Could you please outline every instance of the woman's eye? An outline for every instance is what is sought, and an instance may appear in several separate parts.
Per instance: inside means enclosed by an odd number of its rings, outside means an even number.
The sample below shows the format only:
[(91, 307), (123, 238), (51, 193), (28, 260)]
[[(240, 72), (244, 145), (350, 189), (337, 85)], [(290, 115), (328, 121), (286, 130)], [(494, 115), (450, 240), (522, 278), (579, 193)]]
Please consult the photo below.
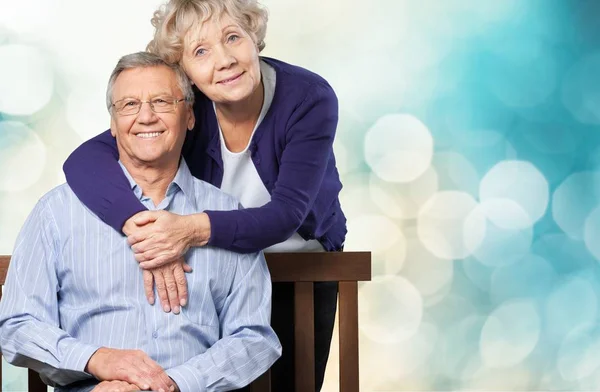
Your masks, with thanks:
[(201, 48), (196, 51), (196, 56), (201, 56), (205, 54), (206, 52), (206, 50), (202, 48)]
[(229, 36), (228, 39), (229, 42), (234, 42), (238, 40), (240, 36), (233, 34)]

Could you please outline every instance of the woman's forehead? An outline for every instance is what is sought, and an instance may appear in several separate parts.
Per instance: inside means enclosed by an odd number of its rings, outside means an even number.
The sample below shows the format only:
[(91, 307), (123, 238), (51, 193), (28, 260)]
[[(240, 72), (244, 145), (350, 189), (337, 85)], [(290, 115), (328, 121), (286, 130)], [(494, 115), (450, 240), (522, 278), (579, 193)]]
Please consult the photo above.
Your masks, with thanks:
[(237, 21), (226, 12), (222, 12), (219, 16), (211, 15), (202, 20), (197, 17), (193, 22), (189, 23), (187, 30), (184, 37), (184, 42), (186, 45), (199, 43), (206, 40), (209, 40), (214, 37), (218, 37), (227, 29), (232, 27), (241, 29), (241, 27)]

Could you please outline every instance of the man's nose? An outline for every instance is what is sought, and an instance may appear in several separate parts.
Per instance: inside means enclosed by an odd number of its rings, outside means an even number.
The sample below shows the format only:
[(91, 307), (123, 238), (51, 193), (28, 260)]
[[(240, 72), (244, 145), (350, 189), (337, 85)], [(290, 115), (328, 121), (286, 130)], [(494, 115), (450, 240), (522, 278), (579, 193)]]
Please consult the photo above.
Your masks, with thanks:
[(150, 123), (156, 121), (157, 117), (156, 114), (152, 109), (149, 102), (142, 102), (141, 105), (140, 110), (138, 114), (137, 121), (141, 123)]

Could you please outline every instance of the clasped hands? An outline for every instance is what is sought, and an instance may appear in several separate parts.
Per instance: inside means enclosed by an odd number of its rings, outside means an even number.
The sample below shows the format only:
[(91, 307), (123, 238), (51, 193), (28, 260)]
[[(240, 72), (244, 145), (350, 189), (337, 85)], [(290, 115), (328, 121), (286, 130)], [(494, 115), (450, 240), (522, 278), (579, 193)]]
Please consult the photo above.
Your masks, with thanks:
[(176, 392), (179, 390), (175, 382), (166, 374), (165, 370), (141, 350), (134, 350), (112, 349), (101, 346), (90, 358), (86, 366), (85, 371), (91, 374), (101, 381), (93, 390), (93, 392), (124, 392), (142, 390), (149, 390), (163, 392)]
[(206, 214), (180, 215), (160, 210), (162, 211), (143, 211), (130, 218), (123, 227), (123, 232), (127, 235), (128, 241), (143, 272), (143, 277), (145, 293), (149, 303), (154, 304), (155, 300), (153, 284), (156, 284), (157, 293), (162, 307), (165, 312), (179, 313), (181, 307), (186, 305), (188, 300), (187, 280), (185, 274), (191, 272), (192, 268), (185, 262), (183, 256), (191, 246), (202, 246), (207, 243), (210, 235), (210, 222)]

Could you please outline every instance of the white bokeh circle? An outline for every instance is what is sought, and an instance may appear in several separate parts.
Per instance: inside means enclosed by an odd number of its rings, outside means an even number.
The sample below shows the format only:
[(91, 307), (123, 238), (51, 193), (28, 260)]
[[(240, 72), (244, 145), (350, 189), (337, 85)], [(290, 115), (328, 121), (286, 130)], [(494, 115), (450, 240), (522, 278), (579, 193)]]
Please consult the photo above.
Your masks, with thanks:
[(427, 170), (431, 163), (433, 155), (433, 138), (428, 128), (416, 117), (406, 114), (392, 114), (381, 117), (366, 133), (364, 154), (367, 163), (375, 174), (385, 181), (392, 182), (409, 182), (415, 180)]
[(553, 195), (552, 202), (552, 214), (556, 223), (569, 237), (579, 240), (584, 238), (584, 229), (586, 220), (594, 208), (598, 206), (600, 202), (600, 172), (596, 171), (586, 171), (572, 174), (563, 181), (556, 189)]
[(370, 178), (369, 187), (371, 198), (376, 205), (380, 208), (382, 212), (393, 218), (402, 219), (412, 219), (416, 217), (420, 208), (438, 189), (438, 175), (434, 169), (430, 166), (420, 177), (409, 183), (392, 183), (381, 180), (377, 175), (372, 174)]
[(584, 241), (587, 248), (590, 252), (596, 259), (600, 261), (600, 205), (594, 209), (586, 219), (584, 225)]
[(492, 368), (503, 368), (515, 366), (520, 363), (531, 354), (539, 341), (541, 330), (541, 320), (534, 302), (530, 300), (521, 299), (508, 302), (501, 305), (490, 314), (483, 327), (480, 339), (480, 350), (482, 358), (486, 366)]
[(384, 215), (370, 214), (366, 214), (349, 219), (348, 224), (348, 234), (345, 244), (345, 249), (356, 251), (362, 251), (369, 250), (373, 252), (385, 252), (404, 237), (399, 227), (390, 219)]
[(44, 170), (46, 163), (46, 146), (36, 133), (22, 123), (13, 121), (0, 122), (0, 166), (2, 169), (0, 172), (0, 191), (10, 192), (14, 192), (27, 189), (39, 180)]
[(526, 211), (530, 218), (532, 223), (538, 221), (545, 213), (548, 205), (549, 197), (549, 187), (548, 182), (543, 175), (534, 165), (527, 161), (507, 160), (498, 163), (487, 172), (481, 181), (480, 186), (480, 201), (484, 201), (489, 199), (504, 198), (513, 200), (517, 203)]
[(579, 380), (593, 374), (600, 366), (600, 332), (597, 324), (581, 325), (569, 333), (562, 342), (557, 354), (557, 368), (561, 376), (564, 380), (571, 381)]
[(399, 276), (388, 275), (379, 277), (374, 277), (372, 281), (362, 286), (359, 290), (359, 315), (361, 331), (372, 340), (381, 343), (397, 343), (409, 339), (418, 332), (423, 313), (423, 302), (420, 293), (408, 280)]
[[(531, 219), (527, 213), (521, 206), (511, 199), (488, 199), (479, 204), (467, 219), (465, 223), (465, 242), (467, 247), (476, 259), (486, 265), (494, 267), (511, 264), (523, 258), (530, 250), (533, 238), (533, 232)], [(485, 236), (482, 242), (478, 237), (479, 220), (482, 215), (486, 218)]]
[(522, 297), (541, 298), (547, 295), (551, 290), (557, 279), (557, 273), (549, 262), (540, 256), (533, 254), (529, 254), (517, 263), (497, 268), (493, 271), (489, 290), (493, 303), (500, 303), (507, 300)]
[[(450, 260), (444, 259), (437, 257), (427, 250), (419, 240), (415, 238), (407, 239), (407, 245), (406, 260), (400, 274), (412, 283), (425, 299), (434, 296), (446, 287), (451, 285), (454, 274), (454, 262)], [(436, 298), (437, 301), (442, 298)]]
[[(469, 256), (478, 244), (482, 242), (485, 235), (485, 216), (477, 211), (477, 203), (473, 197), (467, 193), (455, 191), (443, 191), (433, 195), (420, 209), (417, 222), (417, 232), (420, 240), (428, 250), (438, 257), (446, 259), (461, 259)], [(464, 228), (468, 217), (469, 219), (469, 228)], [(467, 246), (466, 235), (470, 236), (469, 241), (470, 246)]]
[(591, 283), (585, 279), (578, 277), (566, 277), (551, 293), (546, 300), (545, 307), (545, 323), (546, 329), (545, 333), (553, 340), (561, 340), (569, 333), (577, 328), (590, 324), (595, 323), (598, 312), (598, 297)]
[(39, 49), (30, 46), (15, 44), (0, 46), (0, 64), (2, 64), (2, 71), (0, 75), (0, 112), (12, 115), (30, 115), (42, 109), (51, 99), (54, 88), (54, 76), (51, 64), (46, 60), (46, 56)]

